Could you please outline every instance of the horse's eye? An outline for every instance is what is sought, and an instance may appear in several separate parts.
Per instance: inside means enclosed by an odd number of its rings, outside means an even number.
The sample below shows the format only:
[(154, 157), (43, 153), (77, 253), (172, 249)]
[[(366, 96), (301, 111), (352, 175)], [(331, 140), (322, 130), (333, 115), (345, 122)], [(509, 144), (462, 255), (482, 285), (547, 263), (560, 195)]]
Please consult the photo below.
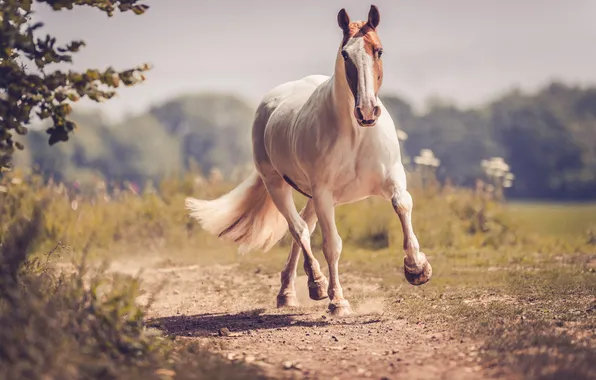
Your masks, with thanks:
[(342, 50), (341, 54), (344, 60), (347, 60), (348, 58), (348, 53), (346, 51)]
[(380, 59), (383, 53), (383, 50), (381, 49), (380, 48), (377, 52), (378, 58)]

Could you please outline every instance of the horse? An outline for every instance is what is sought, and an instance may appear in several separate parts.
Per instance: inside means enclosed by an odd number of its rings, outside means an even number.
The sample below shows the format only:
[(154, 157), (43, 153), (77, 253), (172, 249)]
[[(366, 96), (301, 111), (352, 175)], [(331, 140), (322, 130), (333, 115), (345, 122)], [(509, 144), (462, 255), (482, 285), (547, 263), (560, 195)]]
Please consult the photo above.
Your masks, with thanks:
[[(352, 21), (344, 8), (339, 11), (336, 21), (344, 34), (336, 56), (333, 76), (313, 75), (278, 85), (265, 94), (256, 110), (252, 128), (253, 162), (256, 169), (247, 179), (230, 192), (214, 200), (185, 199), (185, 205), (191, 217), (195, 218), (206, 231), (238, 244), (240, 254), (256, 249), (267, 251), (289, 231), (293, 239), (288, 257), (281, 274), (281, 287), (277, 297), (277, 308), (299, 306), (294, 285), (300, 253), (302, 251), (310, 298), (314, 300), (329, 298), (329, 310), (332, 315), (341, 316), (352, 314), (350, 303), (344, 297), (339, 278), (339, 261), (342, 250), (342, 240), (335, 223), (335, 207), (376, 196), (390, 201), (403, 229), (404, 271), (406, 280), (413, 285), (422, 285), (431, 279), (432, 267), (421, 250), (412, 225), (413, 200), (406, 187), (406, 174), (402, 162), (395, 124), (378, 96), (383, 78), (382, 45), (377, 32), (380, 20), (379, 8), (371, 4), (367, 21)], [(328, 267), (329, 281), (322, 272), (319, 263), (313, 255), (309, 241), (318, 220), (323, 238), (322, 248)], [(308, 198), (305, 207), (298, 213), (292, 194), (293, 189)]]

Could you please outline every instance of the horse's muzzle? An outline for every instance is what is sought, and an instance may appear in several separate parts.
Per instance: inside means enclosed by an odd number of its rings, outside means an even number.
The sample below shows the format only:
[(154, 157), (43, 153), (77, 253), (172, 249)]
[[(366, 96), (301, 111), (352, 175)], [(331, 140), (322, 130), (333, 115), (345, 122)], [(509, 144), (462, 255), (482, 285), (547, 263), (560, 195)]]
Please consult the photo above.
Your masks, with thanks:
[(356, 106), (355, 109), (354, 115), (358, 123), (362, 127), (371, 127), (375, 125), (377, 120), (381, 113), (380, 106), (375, 105), (371, 107), (366, 107)]

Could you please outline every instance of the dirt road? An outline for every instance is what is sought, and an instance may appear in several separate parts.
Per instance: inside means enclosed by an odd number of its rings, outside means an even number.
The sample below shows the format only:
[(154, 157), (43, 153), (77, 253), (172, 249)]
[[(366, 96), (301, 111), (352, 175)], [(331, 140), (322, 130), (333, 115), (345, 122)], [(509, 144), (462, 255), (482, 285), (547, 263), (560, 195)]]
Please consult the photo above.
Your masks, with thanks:
[(409, 322), (399, 312), (387, 312), (387, 303), (399, 301), (379, 297), (376, 280), (353, 277), (346, 273), (342, 277), (343, 286), (360, 301), (352, 303), (355, 312), (353, 316), (333, 319), (326, 311), (327, 300), (317, 302), (309, 300), (305, 276), (298, 277), (296, 287), (302, 307), (290, 310), (279, 310), (274, 307), (279, 281), (278, 276), (241, 271), (234, 266), (189, 266), (183, 267), (156, 265), (155, 261), (141, 262), (137, 261), (112, 263), (111, 270), (135, 275), (141, 269), (147, 295), (162, 287), (151, 309), (152, 325), (183, 339), (193, 339), (233, 361), (243, 361), (261, 366), (267, 374), (277, 378), (340, 379), (480, 379), (488, 377), (486, 370), (478, 364), (478, 342), (462, 340), (445, 325), (427, 325), (421, 321)]

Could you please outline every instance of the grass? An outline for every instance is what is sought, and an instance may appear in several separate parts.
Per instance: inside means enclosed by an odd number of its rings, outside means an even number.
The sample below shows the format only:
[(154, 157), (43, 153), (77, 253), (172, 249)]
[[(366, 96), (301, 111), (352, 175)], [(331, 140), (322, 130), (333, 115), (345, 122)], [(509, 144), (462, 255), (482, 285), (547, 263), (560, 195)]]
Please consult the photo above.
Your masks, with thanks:
[[(1, 328), (0, 378), (36, 378), (41, 372), (60, 378), (98, 377), (113, 378), (189, 378), (260, 378), (264, 375), (254, 368), (224, 362), (201, 347), (173, 341), (163, 336), (147, 334), (146, 310), (133, 302), (138, 294), (138, 279), (124, 276), (116, 278), (101, 272), (91, 275), (83, 271), (64, 277), (51, 274), (51, 259), (46, 265), (46, 254), (58, 245), (67, 247), (62, 256), (80, 263), (83, 257), (93, 260), (155, 255), (162, 260), (160, 265), (215, 264), (238, 263), (242, 270), (278, 275), (288, 253), (288, 238), (268, 253), (254, 252), (243, 256), (236, 254), (236, 247), (205, 233), (186, 214), (182, 206), (187, 195), (210, 199), (232, 188), (232, 183), (197, 187), (190, 172), (181, 179), (166, 179), (159, 185), (159, 193), (148, 193), (137, 196), (125, 193), (107, 203), (92, 193), (78, 199), (74, 207), (70, 197), (57, 186), (45, 186), (37, 176), (13, 173), (0, 179), (0, 184), (9, 190), (0, 194), (1, 279), (16, 279), (4, 288), (17, 293), (0, 293), (0, 316)], [(416, 321), (446, 325), (462, 336), (484, 341), (475, 354), (483, 364), (500, 373), (510, 371), (530, 379), (595, 378), (596, 326), (596, 242), (588, 228), (596, 223), (596, 205), (510, 204), (504, 207), (482, 199), (467, 190), (414, 189), (414, 225), (422, 248), (433, 264), (433, 280), (421, 288), (408, 285), (403, 277), (400, 223), (389, 204), (376, 198), (337, 208), (337, 224), (345, 245), (340, 264), (342, 273), (380, 279), (382, 293), (390, 302), (392, 312)], [(313, 237), (314, 253), (325, 268), (320, 248), (321, 237), (318, 228)]]
[(515, 202), (509, 205), (508, 208), (514, 220), (525, 227), (528, 231), (538, 234), (551, 235), (571, 238), (584, 236), (589, 228), (596, 228), (596, 203), (571, 203)]

